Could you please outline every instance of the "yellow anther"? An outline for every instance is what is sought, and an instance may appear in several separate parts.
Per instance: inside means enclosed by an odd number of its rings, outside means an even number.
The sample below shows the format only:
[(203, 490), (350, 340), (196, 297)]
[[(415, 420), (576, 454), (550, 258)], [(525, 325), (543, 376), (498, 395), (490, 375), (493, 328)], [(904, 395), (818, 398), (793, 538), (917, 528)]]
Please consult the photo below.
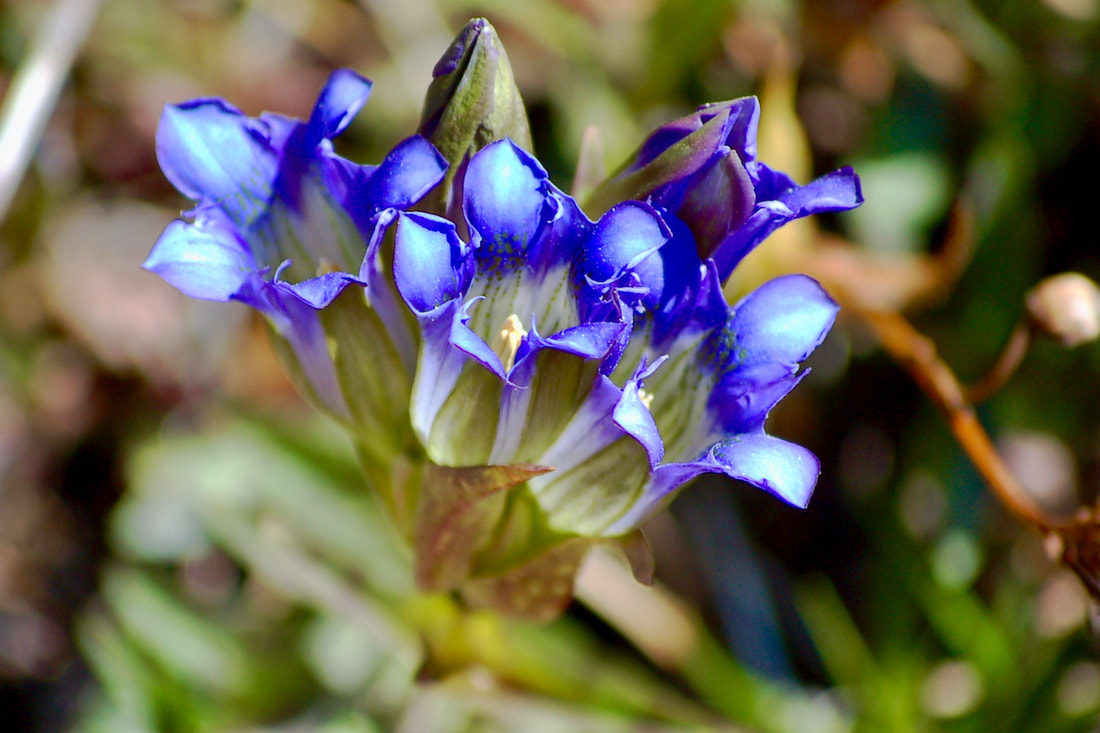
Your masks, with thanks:
[(341, 271), (340, 269), (334, 262), (323, 256), (319, 258), (317, 269), (317, 275), (320, 276)]
[(529, 333), (523, 328), (521, 320), (513, 313), (507, 318), (492, 345), (493, 350), (500, 358), (506, 372), (511, 370), (514, 364), (517, 351), (523, 339)]

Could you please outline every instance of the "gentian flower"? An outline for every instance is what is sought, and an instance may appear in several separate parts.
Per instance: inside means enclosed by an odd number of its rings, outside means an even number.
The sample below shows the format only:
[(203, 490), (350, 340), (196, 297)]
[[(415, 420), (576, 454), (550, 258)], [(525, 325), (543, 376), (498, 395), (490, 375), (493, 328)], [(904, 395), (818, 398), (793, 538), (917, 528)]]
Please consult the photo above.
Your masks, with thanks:
[(807, 505), (820, 464), (809, 450), (766, 434), (766, 415), (805, 375), (798, 367), (830, 329), (838, 307), (814, 280), (797, 274), (772, 280), (730, 308), (721, 285), (742, 257), (782, 223), (807, 214), (851, 208), (861, 200), (857, 178), (846, 169), (802, 187), (755, 159), (756, 101), (743, 99), (711, 106), (655, 131), (628, 165), (581, 204), (552, 184), (529, 148), (526, 120), (503, 50), (489, 24), (475, 20), (437, 66), (419, 135), (401, 142), (378, 167), (357, 165), (334, 154), (330, 143), (365, 101), (370, 83), (347, 70), (333, 74), (306, 124), (270, 114), (251, 120), (221, 100), (200, 100), (167, 109), (158, 134), (158, 155), (169, 179), (198, 205), (162, 235), (145, 265), (196, 298), (245, 301), (265, 314), (302, 388), (353, 431), (369, 479), (414, 549), (416, 578), (424, 590), (460, 590), (472, 601), (533, 618), (550, 618), (568, 602), (577, 565), (592, 543), (615, 541), (634, 548), (638, 529), (688, 481), (714, 471), (751, 483), (797, 506)]
[[(167, 227), (143, 265), (188, 295), (211, 300), (237, 300), (252, 306), (266, 317), (301, 389), (329, 413), (341, 419), (371, 419), (371, 413), (400, 411), (407, 403), (407, 389), (388, 390), (341, 384), (339, 359), (332, 352), (322, 315), (349, 286), (362, 289), (375, 280), (380, 283), (370, 294), (375, 316), (364, 316), (359, 328), (366, 331), (347, 352), (366, 351), (393, 364), (378, 364), (381, 375), (409, 372), (415, 347), (403, 333), (405, 318), (387, 305), (384, 279), (378, 278), (379, 258), (369, 251), (382, 213), (405, 208), (419, 200), (441, 180), (447, 164), (431, 144), (416, 135), (399, 144), (379, 166), (358, 165), (336, 155), (330, 141), (348, 126), (369, 95), (371, 83), (348, 69), (331, 74), (307, 123), (270, 113), (251, 119), (221, 99), (201, 99), (166, 108), (157, 131), (157, 156), (167, 178), (197, 206)], [(396, 393), (396, 405), (380, 406), (386, 393)], [(382, 433), (394, 421), (374, 425)], [(390, 348), (378, 347), (377, 340), (392, 342)], [(402, 365), (401, 347), (407, 354)]]
[[(802, 379), (797, 365), (824, 339), (838, 307), (814, 280), (797, 274), (769, 282), (732, 309), (724, 302), (714, 261), (701, 261), (690, 238), (686, 249), (657, 209), (638, 201), (621, 202), (592, 223), (573, 199), (552, 185), (540, 163), (508, 140), (492, 143), (471, 159), (464, 180), (464, 217), (470, 241), (460, 239), (454, 222), (427, 214), (403, 213), (397, 223), (394, 264), (397, 288), (420, 323), (421, 349), (411, 407), (413, 426), (433, 463), (446, 466), (531, 465), (548, 469), (526, 478), (525, 487), (537, 508), (544, 541), (552, 547), (567, 537), (621, 536), (635, 530), (685, 482), (704, 472), (719, 472), (752, 483), (800, 507), (807, 503), (818, 474), (818, 461), (809, 450), (764, 433), (766, 413)], [(503, 532), (506, 541), (484, 547), (472, 567), (519, 554), (513, 533)], [(524, 552), (540, 544), (524, 534)], [(521, 521), (532, 522), (527, 507)]]

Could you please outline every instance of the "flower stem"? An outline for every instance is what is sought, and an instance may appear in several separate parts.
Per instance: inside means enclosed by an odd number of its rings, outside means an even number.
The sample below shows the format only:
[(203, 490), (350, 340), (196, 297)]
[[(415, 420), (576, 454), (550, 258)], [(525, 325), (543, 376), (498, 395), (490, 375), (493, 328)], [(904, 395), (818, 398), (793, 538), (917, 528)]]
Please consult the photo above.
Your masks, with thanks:
[(964, 394), (971, 404), (983, 403), (1004, 386), (1019, 367), (1030, 346), (1032, 330), (1027, 322), (1023, 321), (1015, 327), (1007, 343), (993, 366), (978, 382), (968, 388)]
[(900, 314), (890, 311), (858, 310), (859, 314), (871, 327), (888, 353), (909, 372), (925, 392), (946, 415), (953, 434), (1003, 506), (1020, 519), (1045, 532), (1060, 527), (1063, 523), (1053, 518), (1027, 495), (1000, 457), (986, 431), (978, 420), (973, 408), (952, 370), (940, 359), (932, 342), (913, 328)]

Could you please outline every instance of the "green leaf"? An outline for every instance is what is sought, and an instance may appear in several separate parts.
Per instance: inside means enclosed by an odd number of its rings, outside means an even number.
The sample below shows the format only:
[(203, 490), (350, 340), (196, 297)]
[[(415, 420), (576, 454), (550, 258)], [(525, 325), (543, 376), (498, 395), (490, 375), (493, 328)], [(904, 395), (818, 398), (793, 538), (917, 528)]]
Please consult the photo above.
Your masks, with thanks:
[(463, 588), (464, 597), (474, 606), (485, 607), (509, 616), (539, 622), (548, 622), (558, 617), (572, 600), (574, 579), (586, 552), (597, 539), (577, 537), (566, 541), (510, 572), (498, 576), (473, 581)]
[(228, 631), (190, 612), (166, 591), (141, 573), (114, 567), (105, 574), (102, 584), (104, 598), (124, 632), (147, 654), (161, 665), (172, 677), (201, 689), (237, 698), (244, 698), (254, 683), (254, 670), (243, 645)]
[(416, 579), (421, 588), (428, 591), (454, 589), (469, 577), (474, 552), (488, 540), (490, 532), (499, 520), (503, 511), (506, 495), (503, 490), (523, 483), (532, 477), (551, 470), (545, 467), (530, 465), (500, 466), (446, 467), (430, 464), (425, 471), (416, 521), (415, 539), (416, 555)]

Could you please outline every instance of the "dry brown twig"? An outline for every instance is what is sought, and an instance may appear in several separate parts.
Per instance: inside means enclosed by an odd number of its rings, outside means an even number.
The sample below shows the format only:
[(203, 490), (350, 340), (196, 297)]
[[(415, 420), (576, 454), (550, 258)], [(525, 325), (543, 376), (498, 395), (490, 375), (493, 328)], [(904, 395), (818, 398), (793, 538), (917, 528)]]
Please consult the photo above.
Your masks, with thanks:
[(1029, 295), (1027, 315), (1013, 331), (1003, 351), (988, 373), (971, 387), (961, 384), (951, 368), (940, 358), (932, 341), (917, 331), (900, 312), (905, 307), (938, 299), (948, 292), (969, 261), (973, 243), (974, 221), (966, 203), (957, 204), (947, 236), (939, 255), (911, 257), (901, 261), (887, 262), (876, 260), (848, 242), (825, 240), (808, 262), (808, 268), (849, 312), (854, 313), (870, 327), (887, 353), (905, 369), (944, 414), (954, 436), (1002, 506), (1014, 516), (1044, 534), (1049, 555), (1076, 573), (1092, 597), (1100, 602), (1100, 507), (1082, 507), (1073, 518), (1053, 516), (1026, 493), (1000, 456), (974, 411), (974, 404), (986, 400), (1006, 384), (1027, 353), (1034, 334), (1041, 333), (1059, 338), (1067, 347), (1079, 344), (1100, 333), (1100, 290), (1077, 274), (1058, 275), (1039, 284)]

